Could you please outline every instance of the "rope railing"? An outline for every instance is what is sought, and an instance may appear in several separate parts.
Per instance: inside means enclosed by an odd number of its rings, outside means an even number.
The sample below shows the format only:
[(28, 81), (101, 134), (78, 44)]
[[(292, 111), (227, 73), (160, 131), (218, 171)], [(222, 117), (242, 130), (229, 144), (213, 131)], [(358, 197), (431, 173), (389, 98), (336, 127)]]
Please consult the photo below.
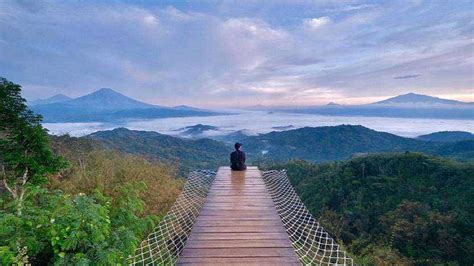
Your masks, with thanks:
[(211, 186), (215, 178), (216, 173), (212, 171), (202, 170), (191, 172), (182, 192), (172, 207), (150, 235), (144, 240), (136, 251), (134, 256), (129, 259), (131, 265), (175, 265), (190, 233), (193, 225), (205, 201)]
[(305, 265), (354, 265), (353, 261), (340, 247), (309, 212), (293, 188), (287, 176), (286, 170), (278, 171), (273, 170), (264, 172), (262, 176), (276, 207), (277, 211), (280, 216), (294, 248), (296, 253), (299, 257), (301, 263)]

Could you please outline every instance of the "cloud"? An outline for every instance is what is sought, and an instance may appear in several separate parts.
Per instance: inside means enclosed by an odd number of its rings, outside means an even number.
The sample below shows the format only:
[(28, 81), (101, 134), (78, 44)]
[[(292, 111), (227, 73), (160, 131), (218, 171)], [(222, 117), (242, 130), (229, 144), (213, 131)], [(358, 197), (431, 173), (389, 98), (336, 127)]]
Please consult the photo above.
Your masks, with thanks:
[(125, 2), (38, 2), (32, 5), (0, 0), (0, 75), (24, 85), (24, 92), (30, 99), (47, 97), (56, 92), (76, 97), (102, 87), (109, 87), (138, 99), (162, 105), (177, 105), (182, 104), (204, 106), (254, 105), (264, 101), (266, 105), (297, 104), (318, 104), (330, 101), (347, 102), (343, 99), (391, 96), (409, 89), (398, 80), (410, 78), (411, 90), (429, 94), (467, 94), (459, 92), (472, 89), (473, 50), (470, 5), (461, 1), (456, 5), (425, 1), (415, 5), (395, 2), (343, 1), (328, 1), (266, 2), (262, 5), (254, 2), (227, 2), (219, 5), (184, 3), (173, 6), (148, 2), (136, 4)]
[(147, 15), (143, 17), (143, 20), (145, 24), (153, 26), (158, 24), (158, 20), (155, 16), (151, 15)]
[(322, 27), (330, 23), (331, 21), (330, 17), (324, 16), (323, 17), (307, 19), (304, 20), (304, 24), (308, 27), (315, 29)]
[(397, 76), (393, 78), (395, 79), (411, 79), (419, 77), (421, 75), (415, 74), (411, 74), (409, 75)]
[(331, 8), (326, 11), (331, 12), (351, 12), (358, 11), (366, 9), (369, 9), (377, 7), (377, 5), (375, 4), (349, 4), (347, 5), (339, 6), (335, 8)]

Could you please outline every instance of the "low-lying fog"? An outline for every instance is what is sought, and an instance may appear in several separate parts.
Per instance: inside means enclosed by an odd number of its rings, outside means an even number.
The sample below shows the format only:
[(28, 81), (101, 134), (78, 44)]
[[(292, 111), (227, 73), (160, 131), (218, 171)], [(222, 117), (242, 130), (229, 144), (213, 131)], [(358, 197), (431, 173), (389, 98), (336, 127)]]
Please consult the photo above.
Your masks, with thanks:
[(218, 127), (218, 130), (205, 131), (203, 136), (212, 136), (225, 135), (236, 131), (243, 130), (246, 135), (254, 135), (274, 131), (278, 131), (304, 127), (334, 126), (343, 124), (360, 125), (379, 131), (387, 132), (406, 137), (415, 137), (424, 134), (440, 131), (452, 131), (456, 130), (463, 131), (474, 132), (474, 120), (453, 120), (431, 119), (398, 118), (364, 117), (322, 116), (324, 115), (261, 112), (263, 111), (248, 111), (233, 115), (201, 117), (189, 117), (167, 118), (136, 121), (138, 120), (115, 123), (45, 123), (44, 126), (53, 134), (59, 135), (68, 133), (73, 136), (81, 136), (89, 134), (96, 131), (114, 129), (112, 128), (123, 127), (134, 130), (155, 131), (163, 134), (174, 135), (179, 135), (184, 127), (199, 124), (209, 125)]

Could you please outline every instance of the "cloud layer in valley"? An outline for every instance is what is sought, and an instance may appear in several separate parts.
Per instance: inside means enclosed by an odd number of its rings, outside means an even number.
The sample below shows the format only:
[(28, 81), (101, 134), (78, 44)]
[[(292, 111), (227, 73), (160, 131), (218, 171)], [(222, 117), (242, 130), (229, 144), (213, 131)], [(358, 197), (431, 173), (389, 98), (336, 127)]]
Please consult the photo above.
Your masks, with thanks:
[(212, 1), (183, 3), (143, 1), (132, 2), (100, 1), (59, 2), (55, 1), (7, 1), (0, 1), (0, 75), (23, 85), (25, 96), (31, 99), (47, 97), (60, 92), (70, 96), (79, 96), (102, 87), (109, 87), (138, 99), (157, 104), (172, 105), (184, 104), (207, 107), (251, 106), (259, 104), (272, 105), (299, 105), (322, 104), (332, 101), (343, 103), (363, 103), (411, 91), (473, 102), (473, 85), (474, 58), (472, 3), (465, 1), (448, 2), (444, 1), (341, 1)]

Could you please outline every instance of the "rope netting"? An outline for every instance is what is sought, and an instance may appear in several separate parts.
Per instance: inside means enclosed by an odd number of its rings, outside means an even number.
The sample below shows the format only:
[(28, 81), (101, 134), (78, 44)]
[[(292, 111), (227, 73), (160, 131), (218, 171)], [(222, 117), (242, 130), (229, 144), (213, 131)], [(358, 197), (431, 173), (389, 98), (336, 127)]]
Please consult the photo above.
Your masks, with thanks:
[(131, 265), (175, 265), (190, 233), (193, 225), (206, 199), (207, 195), (214, 180), (216, 173), (212, 171), (201, 170), (191, 172), (182, 192), (172, 207), (150, 235), (144, 240), (136, 251), (134, 257), (130, 258)]
[(287, 176), (286, 170), (280, 171), (273, 170), (264, 172), (262, 176), (268, 190), (272, 198), (295, 250), (303, 265), (353, 265), (353, 261), (340, 247), (309, 212), (293, 188)]

